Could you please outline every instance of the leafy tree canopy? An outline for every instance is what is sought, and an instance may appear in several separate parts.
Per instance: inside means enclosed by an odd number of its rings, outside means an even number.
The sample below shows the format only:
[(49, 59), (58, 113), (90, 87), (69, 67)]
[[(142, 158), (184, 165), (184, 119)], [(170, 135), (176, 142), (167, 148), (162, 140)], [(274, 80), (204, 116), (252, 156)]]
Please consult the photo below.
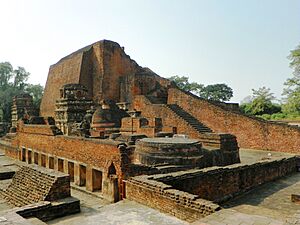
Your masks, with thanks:
[(291, 51), (289, 56), (287, 57), (291, 60), (290, 65), (290, 66), (293, 70), (293, 74), (296, 75), (300, 75), (300, 45), (298, 45), (295, 49)]
[(173, 81), (174, 81), (179, 88), (185, 91), (196, 93), (198, 93), (204, 86), (204, 85), (196, 83), (197, 82), (189, 82), (189, 78), (185, 76), (176, 76), (178, 75), (168, 78)]
[(233, 91), (230, 87), (225, 84), (216, 84), (204, 86), (205, 85), (194, 82), (189, 82), (189, 78), (185, 76), (173, 76), (169, 78), (169, 79), (175, 82), (175, 83), (180, 89), (191, 92), (205, 99), (217, 101), (229, 101), (233, 96)]
[(8, 62), (2, 62), (0, 65), (0, 116), (0, 120), (8, 122), (11, 120), (11, 112), (12, 100), (13, 96), (17, 95), (24, 92), (27, 92), (33, 96), (33, 101), (36, 108), (39, 108), (40, 103), (43, 92), (43, 87), (40, 85), (35, 85), (27, 83), (30, 73), (26, 71), (23, 67), (18, 67), (17, 69), (13, 69), (13, 66)]
[(253, 89), (252, 88), (252, 92), (251, 101), (247, 103), (241, 104), (241, 110), (248, 114), (255, 115), (271, 114), (276, 113), (281, 111), (281, 107), (278, 105), (273, 103), (272, 101), (275, 100), (274, 94), (270, 92), (270, 88), (262, 87), (257, 90)]
[(289, 56), (287, 57), (291, 60), (290, 65), (290, 66), (293, 70), (293, 76), (292, 78), (288, 78), (286, 82), (284, 83), (285, 87), (283, 91), (283, 96), (285, 96), (284, 101), (283, 107), (283, 111), (286, 113), (300, 113), (300, 45), (299, 45), (295, 48), (297, 49), (292, 50)]
[(201, 90), (200, 89), (199, 96), (204, 98), (207, 99), (217, 101), (229, 101), (233, 96), (233, 92), (232, 88), (231, 88), (225, 84), (215, 84), (211, 85), (208, 85)]

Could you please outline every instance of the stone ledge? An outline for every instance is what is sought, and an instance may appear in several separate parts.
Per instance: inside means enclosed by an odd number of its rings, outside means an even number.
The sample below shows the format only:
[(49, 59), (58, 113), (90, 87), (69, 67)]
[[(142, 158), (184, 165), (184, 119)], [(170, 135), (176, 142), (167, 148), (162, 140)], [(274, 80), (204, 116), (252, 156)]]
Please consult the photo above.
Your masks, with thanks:
[(0, 180), (3, 180), (10, 179), (14, 176), (15, 172), (15, 171), (8, 169), (10, 168), (0, 167)]
[(71, 197), (67, 197), (69, 198), (62, 199), (54, 202), (44, 201), (32, 204), (17, 208), (13, 208), (13, 209), (7, 211), (7, 213), (15, 213), (23, 217), (24, 218), (35, 217), (43, 221), (47, 221), (60, 217), (77, 213), (81, 212), (80, 211), (80, 202), (77, 198)]

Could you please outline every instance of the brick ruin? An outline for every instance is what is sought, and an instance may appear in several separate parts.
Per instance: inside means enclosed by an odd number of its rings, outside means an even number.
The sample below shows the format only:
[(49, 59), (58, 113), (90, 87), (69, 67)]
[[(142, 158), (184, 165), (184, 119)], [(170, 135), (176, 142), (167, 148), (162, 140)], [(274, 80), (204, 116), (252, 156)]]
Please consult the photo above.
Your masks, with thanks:
[(79, 124), (83, 119), (85, 115), (87, 110), (93, 105), (92, 101), (87, 96), (87, 89), (83, 85), (77, 84), (65, 84), (60, 89), (60, 97), (56, 100), (55, 107), (55, 115), (54, 117), (56, 126), (66, 135), (72, 134), (72, 128), (75, 129), (74, 125)]
[[(126, 198), (130, 199), (149, 206), (155, 208), (184, 220), (191, 222), (220, 210), (219, 204), (233, 197), (243, 193), (261, 184), (289, 174), (296, 171), (296, 156), (291, 158), (276, 160), (269, 162), (249, 164), (244, 165), (236, 164), (223, 167), (213, 167), (202, 169), (198, 169), (183, 171), (172, 172), (164, 174), (148, 175), (137, 176), (126, 180)], [(292, 200), (296, 201), (296, 197), (292, 197)]]
[[(47, 221), (56, 218), (80, 212), (80, 203), (78, 199), (71, 197), (70, 178), (67, 174), (52, 170), (50, 170), (34, 165), (29, 165), (23, 164), (19, 170), (14, 173), (12, 180), (8, 187), (3, 189), (1, 186), (0, 193), (1, 199), (14, 208), (13, 208), (7, 212), (15, 217), (19, 215), (24, 218), (35, 217), (43, 221)], [(6, 211), (5, 217), (8, 215)]]
[(159, 76), (149, 69), (141, 67), (124, 52), (124, 48), (112, 41), (103, 40), (81, 49), (63, 58), (50, 68), (40, 110), (40, 117), (23, 118), (16, 123), (16, 130), (0, 140), (0, 148), (6, 151), (7, 155), (29, 164), (35, 164), (39, 166), (69, 174), (70, 181), (79, 186), (84, 186), (88, 192), (98, 192), (106, 199), (113, 202), (128, 198), (174, 215), (185, 220), (192, 221), (221, 209), (217, 202), (231, 197), (236, 193), (241, 193), (260, 184), (296, 171), (297, 164), (295, 158), (262, 164), (240, 165), (239, 148), (247, 148), (287, 152), (299, 154), (300, 131), (298, 127), (269, 122), (245, 115), (239, 112), (236, 105), (208, 101), (181, 90), (172, 82)]
[(123, 48), (117, 43), (107, 40), (103, 40), (90, 45), (79, 50), (63, 58), (57, 63), (51, 66), (49, 72), (45, 88), (44, 96), (42, 100), (40, 112), (41, 116), (50, 116), (54, 117), (55, 107), (55, 103), (60, 97), (60, 89), (67, 84), (80, 84), (86, 87), (88, 91), (87, 96), (97, 103), (104, 99), (112, 100), (116, 102), (132, 102), (134, 96), (139, 94), (146, 95), (150, 95), (162, 98), (166, 97), (166, 86), (171, 82), (166, 79), (160, 77), (149, 69), (141, 67), (125, 53)]
[(4, 190), (0, 190), (0, 193), (9, 204), (19, 207), (43, 201), (53, 201), (69, 197), (71, 196), (70, 191), (70, 185), (69, 178), (66, 174), (55, 172), (50, 172), (46, 170), (37, 169), (33, 168), (36, 166), (23, 166), (14, 176), (12, 181), (8, 187), (8, 188)]
[(12, 119), (11, 117), (12, 123), (12, 129), (14, 129), (17, 127), (17, 123), (19, 119), (29, 119), (31, 115), (32, 116), (36, 115), (36, 110), (33, 105), (33, 100), (32, 96), (26, 93), (22, 93), (24, 94), (20, 94), (13, 97), (12, 112)]

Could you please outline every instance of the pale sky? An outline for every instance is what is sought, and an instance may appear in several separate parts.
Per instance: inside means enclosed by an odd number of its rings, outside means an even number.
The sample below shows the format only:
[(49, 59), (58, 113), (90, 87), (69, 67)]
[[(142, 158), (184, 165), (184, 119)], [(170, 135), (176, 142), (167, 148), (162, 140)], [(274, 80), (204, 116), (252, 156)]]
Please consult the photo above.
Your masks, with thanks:
[(87, 45), (102, 39), (113, 40), (125, 47), (125, 52), (140, 65), (151, 68), (156, 73), (164, 77), (169, 77), (174, 75), (187, 76), (193, 81), (205, 84), (225, 83), (234, 89), (234, 96), (233, 101), (238, 102), (251, 93), (252, 88), (257, 89), (263, 86), (269, 87), (277, 97), (281, 96), (284, 81), (292, 74), (287, 57), (290, 51), (300, 44), (300, 0), (155, 0), (35, 0), (0, 0), (0, 62), (9, 61), (15, 66), (22, 66), (31, 73), (30, 82), (45, 85), (50, 64), (55, 63), (61, 58)]

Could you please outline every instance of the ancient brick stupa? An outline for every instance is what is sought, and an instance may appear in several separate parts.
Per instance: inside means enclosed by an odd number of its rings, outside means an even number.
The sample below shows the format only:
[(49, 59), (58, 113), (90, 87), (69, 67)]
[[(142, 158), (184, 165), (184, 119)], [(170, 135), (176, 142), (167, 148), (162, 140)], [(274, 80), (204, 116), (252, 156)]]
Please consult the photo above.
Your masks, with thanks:
[(79, 84), (84, 85), (87, 89), (87, 97), (99, 104), (101, 100), (108, 99), (117, 102), (132, 102), (133, 96), (142, 94), (164, 98), (167, 96), (167, 87), (170, 83), (170, 81), (159, 76), (149, 69), (140, 66), (125, 53), (123, 48), (116, 42), (106, 40), (102, 40), (81, 49), (63, 58), (53, 65), (50, 68), (40, 109), (41, 116), (50, 116), (54, 117), (55, 105), (56, 100), (60, 98), (60, 88), (67, 84)]
[(126, 112), (118, 107), (113, 101), (105, 100), (101, 100), (99, 108), (98, 106), (92, 117), (91, 126), (91, 135), (94, 136), (99, 136), (99, 135), (103, 137), (103, 135), (111, 133), (115, 131), (119, 131), (118, 130), (113, 128), (120, 128), (121, 124), (121, 119), (124, 117), (128, 116)]

